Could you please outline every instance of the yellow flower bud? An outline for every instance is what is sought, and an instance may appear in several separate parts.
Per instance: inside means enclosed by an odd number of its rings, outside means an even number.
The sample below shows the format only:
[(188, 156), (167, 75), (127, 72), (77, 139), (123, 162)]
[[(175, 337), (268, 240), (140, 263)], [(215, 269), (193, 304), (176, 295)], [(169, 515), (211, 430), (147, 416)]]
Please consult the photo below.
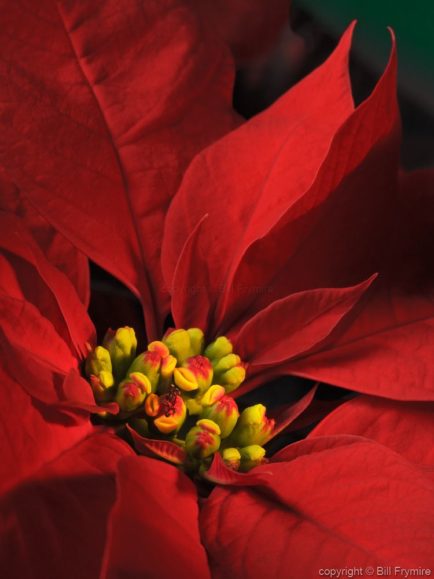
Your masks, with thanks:
[(196, 378), (192, 371), (187, 368), (180, 367), (182, 368), (175, 368), (174, 373), (174, 384), (182, 390), (186, 392), (197, 390), (199, 386), (198, 385)]
[(233, 446), (240, 447), (246, 447), (252, 445), (263, 445), (268, 441), (274, 428), (275, 420), (266, 418), (266, 408), (261, 403), (247, 408), (241, 414), (235, 428), (230, 437), (230, 441)]
[(224, 462), (228, 467), (234, 470), (238, 470), (240, 466), (241, 459), (241, 455), (238, 449), (233, 447), (230, 447), (220, 451)]

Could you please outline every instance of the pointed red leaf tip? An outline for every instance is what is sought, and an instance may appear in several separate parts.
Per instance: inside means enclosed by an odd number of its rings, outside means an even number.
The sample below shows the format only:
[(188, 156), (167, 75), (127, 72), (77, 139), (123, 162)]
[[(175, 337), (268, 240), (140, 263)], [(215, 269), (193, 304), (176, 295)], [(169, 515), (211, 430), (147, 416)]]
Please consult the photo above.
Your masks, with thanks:
[(143, 457), (133, 457), (120, 462), (117, 483), (117, 499), (111, 514), (101, 579), (122, 579), (126, 577), (170, 577), (206, 579), (210, 577), (206, 553), (201, 543), (198, 525), (198, 509), (196, 489), (188, 477), (174, 467), (155, 460)]
[[(261, 236), (279, 219), (284, 209), (299, 197), (314, 178), (337, 129), (354, 110), (348, 73), (348, 56), (353, 25), (345, 34), (336, 50), (326, 62), (277, 101), (274, 105), (198, 155), (190, 166), (167, 216), (162, 253), (162, 265), (167, 285), (171, 287), (180, 249), (204, 214), (208, 212), (210, 216), (201, 236), (202, 252), (207, 258), (206, 265), (195, 270), (195, 284), (206, 287), (208, 278), (213, 282), (210, 292), (212, 307), (221, 301), (237, 262), (251, 242)], [(194, 296), (185, 296), (184, 307), (187, 311), (194, 301)], [(187, 266), (181, 261), (178, 268)], [(247, 291), (243, 298), (250, 298)]]
[[(100, 410), (95, 404), (89, 384), (81, 378), (78, 372), (79, 359), (87, 353), (88, 342), (94, 339), (95, 331), (84, 307), (68, 278), (49, 262), (19, 218), (10, 214), (0, 213), (0, 246), (5, 250), (0, 259), (0, 307), (2, 346), (4, 367), (12, 378), (20, 383), (25, 392), (34, 400), (55, 407), (65, 413), (74, 412), (69, 420), (73, 423), (77, 418), (76, 410), (84, 410), (86, 414)], [(117, 413), (119, 408), (115, 405), (104, 409), (110, 413)]]
[[(24, 482), (3, 495), (0, 500), (0, 537), (2, 548), (0, 552), (0, 575), (9, 579), (23, 579), (57, 577), (69, 579), (98, 577), (106, 538), (107, 520), (116, 496), (115, 479), (119, 459), (132, 454), (131, 450), (121, 439), (109, 434), (94, 434), (42, 467)], [(35, 444), (33, 439), (27, 444)]]
[[(159, 264), (160, 240), (165, 212), (187, 165), (196, 153), (239, 123), (230, 106), (233, 72), (227, 48), (217, 38), (211, 22), (199, 18), (188, 3), (172, 0), (85, 2), (81, 3), (41, 1), (36, 9), (29, 0), (13, 6), (2, 0), (0, 7), (5, 15), (4, 27), (14, 33), (2, 35), (0, 48), (3, 58), (0, 70), (2, 111), (0, 160), (13, 180), (45, 218), (87, 255), (143, 297), (149, 337), (159, 336), (161, 320), (168, 310), (168, 299), (163, 287)], [(190, 103), (194, 92), (194, 107)]]
[(274, 302), (252, 318), (243, 326), (234, 340), (234, 344), (242, 359), (251, 365), (249, 367), (251, 375), (255, 373), (255, 366), (272, 365), (277, 365), (301, 356), (305, 356), (327, 344), (327, 340), (356, 305), (377, 277), (376, 274), (355, 287), (312, 290), (292, 294), (285, 298)]
[[(292, 154), (276, 156), (276, 150), (270, 145), (270, 157), (262, 155), (268, 164), (267, 181), (260, 173), (261, 159), (249, 160), (249, 169), (244, 179), (237, 180), (240, 163), (237, 152), (244, 150), (241, 136), (251, 130), (250, 146), (257, 128), (275, 111), (274, 107), (210, 148), (194, 161), (168, 216), (168, 226), (181, 237), (190, 222), (175, 217), (189, 203), (189, 216), (203, 210), (197, 200), (193, 204), (191, 198), (193, 190), (209, 191), (211, 197), (205, 201), (209, 215), (208, 225), (200, 233), (201, 251), (208, 259), (196, 270), (195, 283), (200, 287), (206, 287), (209, 279), (224, 280), (222, 291), (211, 290), (208, 300), (210, 312), (217, 315), (209, 329), (216, 332), (240, 331), (242, 324), (273, 302), (297, 292), (313, 289), (351, 285), (378, 270), (379, 279), (354, 322), (321, 351), (294, 361), (280, 370), (360, 391), (398, 399), (433, 400), (433, 366), (429, 364), (432, 339), (432, 288), (428, 265), (433, 256), (432, 244), (403, 242), (402, 226), (407, 220), (398, 181), (398, 116), (396, 100), (396, 53), (394, 43), (389, 62), (371, 96), (346, 118), (330, 137), (329, 146), (309, 184), (285, 204), (283, 213), (281, 199), (288, 186), (277, 180), (285, 164), (292, 160)], [(271, 192), (276, 190), (275, 207), (281, 210), (275, 225), (257, 220), (254, 231), (250, 226), (252, 215), (258, 217), (253, 192), (257, 191), (258, 184), (264, 200), (273, 199)], [(410, 212), (412, 225), (408, 230), (408, 238), (422, 239), (415, 225), (419, 221), (428, 240), (426, 217), (421, 216), (430, 206), (430, 198), (425, 194), (425, 209), (419, 205)], [(222, 225), (216, 214), (226, 194), (232, 196), (225, 206), (225, 235), (218, 236), (216, 228)], [(167, 272), (171, 269), (168, 237), (163, 253)], [(411, 270), (424, 280), (423, 287), (411, 282)], [(401, 263), (407, 263), (405, 280), (397, 274)], [(187, 311), (194, 298), (185, 295), (185, 303), (180, 307)], [(260, 215), (273, 216), (271, 201)], [(291, 92), (274, 106), (283, 106), (290, 98)], [(243, 245), (250, 230), (252, 234), (250, 246)], [(176, 270), (188, 266), (180, 261)], [(233, 158), (237, 158), (237, 170), (233, 166)], [(200, 183), (206, 179), (207, 187)], [(247, 221), (246, 229), (240, 226)]]
[(229, 568), (233, 577), (317, 577), (323, 568), (395, 566), (432, 568), (434, 562), (432, 546), (434, 499), (431, 461), (430, 469), (423, 468), (383, 445), (357, 436), (336, 435), (306, 440), (288, 447), (288, 456), (281, 461), (256, 468), (257, 473), (266, 468), (272, 473), (266, 488), (215, 489), (202, 508), (200, 520), (203, 542), (208, 553), (213, 577), (226, 577)]
[(201, 11), (204, 17), (213, 22), (222, 36), (230, 45), (236, 59), (243, 60), (259, 56), (272, 47), (278, 38), (278, 34), (288, 21), (290, 0), (273, 0), (265, 2), (261, 0), (239, 0), (235, 2), (228, 0), (196, 0), (195, 4)]
[(219, 452), (215, 453), (210, 467), (202, 476), (210, 482), (221, 485), (240, 486), (266, 486), (270, 477), (274, 476), (270, 470), (264, 469), (259, 472), (256, 467), (248, 472), (244, 473), (236, 471), (228, 467), (224, 462)]
[(269, 417), (275, 420), (275, 426), (269, 439), (269, 441), (289, 428), (297, 418), (302, 415), (312, 402), (318, 387), (318, 383), (308, 390), (308, 391), (302, 398), (293, 404), (277, 413), (271, 412), (269, 413)]
[(87, 258), (79, 251), (62, 235), (53, 228), (37, 211), (19, 190), (15, 184), (11, 182), (3, 168), (0, 166), (0, 210), (14, 214), (20, 218), (20, 224), (29, 230), (46, 257), (54, 266), (65, 274), (74, 286), (80, 299), (86, 308), (89, 306), (90, 295), (89, 265)]
[(180, 465), (184, 463), (186, 456), (185, 450), (177, 444), (166, 440), (160, 440), (144, 437), (137, 433), (134, 429), (127, 425), (127, 428), (133, 440), (134, 446), (137, 452), (154, 458), (156, 456), (175, 464)]

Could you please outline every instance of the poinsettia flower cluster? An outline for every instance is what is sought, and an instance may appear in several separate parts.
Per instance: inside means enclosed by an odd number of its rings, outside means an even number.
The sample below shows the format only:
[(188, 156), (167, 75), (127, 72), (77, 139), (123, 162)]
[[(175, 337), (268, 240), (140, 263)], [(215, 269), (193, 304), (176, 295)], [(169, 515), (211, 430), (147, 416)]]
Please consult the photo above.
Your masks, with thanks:
[[(390, 61), (370, 96), (355, 108), (348, 71), (351, 26), (329, 59), (264, 112), (245, 123), (232, 109), (233, 56), (244, 57), (273, 36), (286, 8), (284, 2), (246, 2), (167, 0), (24, 2), (0, 4), (8, 30), (0, 39), (2, 57), (0, 162), (1, 214), (1, 391), (2, 459), (0, 469), (1, 575), (10, 578), (93, 577), (316, 577), (321, 568), (396, 566), (432, 568), (434, 523), (433, 438), (433, 175), (429, 170), (406, 174), (399, 170), (399, 118), (396, 100), (396, 54), (393, 40)], [(205, 499), (182, 469), (155, 459), (158, 447), (132, 433), (138, 454), (109, 421), (90, 419), (103, 410), (107, 417), (131, 413), (137, 396), (157, 426), (161, 402), (152, 398), (154, 358), (178, 386), (204, 388), (186, 359), (173, 365), (175, 350), (162, 342), (166, 314), (171, 312), (176, 328), (200, 328), (208, 345), (226, 335), (243, 364), (247, 377), (231, 395), (240, 402), (244, 393), (278, 376), (293, 375), (346, 388), (361, 394), (330, 413), (305, 439), (290, 445), (247, 473), (236, 472), (237, 453), (217, 454), (202, 475), (215, 486)], [(96, 332), (86, 310), (89, 303), (88, 257), (110, 272), (142, 299), (150, 354), (119, 388), (135, 347), (131, 334), (127, 353), (110, 333), (104, 342), (109, 358), (97, 347)], [(287, 427), (313, 400), (314, 387), (295, 405), (283, 411), (279, 429)], [(202, 445), (204, 424), (197, 423), (186, 442), (192, 449)], [(245, 448), (242, 435), (234, 450)], [(201, 419), (216, 424), (211, 414)], [(247, 35), (239, 28), (247, 21)]]

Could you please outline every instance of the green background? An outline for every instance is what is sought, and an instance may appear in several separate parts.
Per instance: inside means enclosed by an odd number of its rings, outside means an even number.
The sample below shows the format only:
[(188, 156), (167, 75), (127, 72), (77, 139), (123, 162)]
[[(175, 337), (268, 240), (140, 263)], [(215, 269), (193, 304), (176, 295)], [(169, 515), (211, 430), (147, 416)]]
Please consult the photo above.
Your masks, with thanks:
[(294, 0), (294, 4), (310, 12), (325, 29), (334, 35), (339, 36), (352, 19), (357, 19), (358, 23), (354, 40), (354, 50), (361, 59), (376, 70), (381, 71), (387, 59), (390, 48), (390, 37), (386, 26), (391, 26), (396, 34), (398, 46), (399, 72), (399, 83), (401, 90), (425, 108), (434, 114), (434, 0), (414, 0), (405, 2), (401, 0)]

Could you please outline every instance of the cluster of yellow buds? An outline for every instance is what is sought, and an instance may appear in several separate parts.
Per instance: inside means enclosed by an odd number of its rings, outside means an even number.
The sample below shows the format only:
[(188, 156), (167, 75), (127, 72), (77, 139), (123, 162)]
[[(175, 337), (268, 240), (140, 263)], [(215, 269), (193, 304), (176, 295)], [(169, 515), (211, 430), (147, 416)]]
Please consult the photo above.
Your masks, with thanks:
[(274, 427), (274, 421), (267, 418), (265, 406), (259, 404), (246, 408), (240, 413), (236, 402), (230, 394), (240, 386), (246, 375), (246, 368), (239, 356), (233, 352), (233, 346), (229, 339), (221, 336), (205, 347), (203, 331), (197, 328), (169, 330), (161, 340), (148, 343), (147, 350), (136, 356), (137, 342), (134, 330), (127, 326), (114, 331), (109, 329), (104, 338), (103, 344), (90, 350), (84, 367), (97, 403), (116, 402), (120, 408), (118, 418), (129, 423), (141, 436), (170, 440), (184, 448), (189, 464), (185, 466), (199, 470), (208, 465), (214, 453), (219, 452), (227, 466), (235, 470), (246, 471), (264, 461), (265, 451), (263, 446), (271, 437)]

